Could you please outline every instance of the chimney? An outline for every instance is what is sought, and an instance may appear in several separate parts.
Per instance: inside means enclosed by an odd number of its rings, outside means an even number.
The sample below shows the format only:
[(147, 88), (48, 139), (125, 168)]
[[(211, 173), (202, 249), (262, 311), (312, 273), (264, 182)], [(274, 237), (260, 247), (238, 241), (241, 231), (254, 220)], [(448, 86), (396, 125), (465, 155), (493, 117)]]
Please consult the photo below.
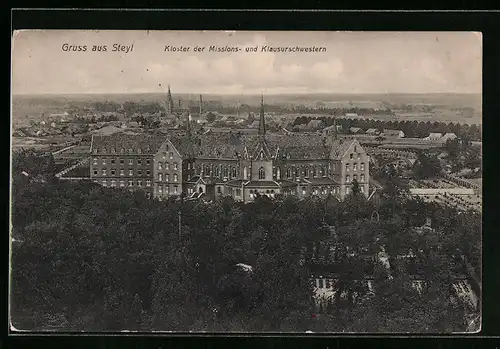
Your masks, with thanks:
[(202, 100), (202, 96), (200, 93), (199, 100), (199, 113), (201, 116), (202, 112), (202, 106), (203, 102)]

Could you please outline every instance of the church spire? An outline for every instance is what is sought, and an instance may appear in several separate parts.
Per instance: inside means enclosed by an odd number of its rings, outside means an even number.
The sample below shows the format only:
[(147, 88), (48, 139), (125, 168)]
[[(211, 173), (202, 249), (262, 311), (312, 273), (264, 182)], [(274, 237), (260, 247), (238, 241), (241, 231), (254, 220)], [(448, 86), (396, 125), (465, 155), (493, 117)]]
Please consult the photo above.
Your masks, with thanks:
[(266, 132), (265, 125), (265, 121), (264, 108), (263, 93), (261, 96), (261, 103), (260, 116), (259, 131), (259, 135), (263, 137), (263, 135), (264, 137)]
[(167, 113), (172, 114), (174, 110), (174, 104), (170, 88), (170, 84), (168, 85), (167, 100)]

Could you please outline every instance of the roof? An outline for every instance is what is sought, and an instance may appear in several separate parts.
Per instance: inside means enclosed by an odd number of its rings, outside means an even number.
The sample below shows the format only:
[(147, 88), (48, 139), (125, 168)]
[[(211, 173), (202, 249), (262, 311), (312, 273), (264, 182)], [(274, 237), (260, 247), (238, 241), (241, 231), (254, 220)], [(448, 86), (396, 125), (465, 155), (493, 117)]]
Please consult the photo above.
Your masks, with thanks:
[(97, 135), (93, 135), (92, 138), (91, 152), (93, 153), (97, 150), (98, 153), (104, 153), (108, 154), (113, 152), (120, 153), (135, 153), (150, 154), (155, 154), (163, 143), (168, 139), (165, 135), (155, 134), (135, 134), (113, 133), (115, 134), (105, 136)]
[(281, 187), (295, 187), (299, 184), (298, 183), (288, 180), (284, 179), (286, 180), (279, 180), (277, 181)]
[(378, 132), (378, 129), (374, 128), (370, 128), (365, 132), (368, 133), (374, 133)]
[(237, 180), (233, 180), (225, 182), (225, 185), (233, 187), (241, 188), (243, 182), (244, 183), (249, 181), (241, 179), (235, 179)]
[(273, 181), (250, 181), (244, 184), (245, 187), (258, 188), (279, 188), (279, 184), (277, 182)]
[(403, 131), (400, 130), (386, 129), (385, 129), (383, 131), (384, 134), (399, 134)]
[(440, 138), (442, 137), (442, 133), (439, 133), (431, 132), (428, 137), (431, 138)]
[(359, 143), (354, 139), (338, 139), (333, 142), (332, 146), (333, 150), (333, 156), (335, 159), (339, 159), (343, 158), (346, 153), (351, 146), (355, 143)]
[(350, 130), (352, 132), (357, 132), (361, 130), (361, 128), (357, 127), (351, 127)]
[(122, 132), (123, 130), (124, 129), (115, 126), (109, 125), (111, 126), (106, 126), (102, 128), (96, 130), (91, 133), (102, 135), (110, 135), (118, 132)]
[(331, 185), (340, 184), (331, 178), (327, 177), (323, 177), (321, 178), (312, 178), (308, 179), (311, 183), (313, 185)]
[(321, 126), (323, 122), (322, 120), (310, 120), (308, 124), (307, 123), (307, 128), (317, 128), (321, 127)]

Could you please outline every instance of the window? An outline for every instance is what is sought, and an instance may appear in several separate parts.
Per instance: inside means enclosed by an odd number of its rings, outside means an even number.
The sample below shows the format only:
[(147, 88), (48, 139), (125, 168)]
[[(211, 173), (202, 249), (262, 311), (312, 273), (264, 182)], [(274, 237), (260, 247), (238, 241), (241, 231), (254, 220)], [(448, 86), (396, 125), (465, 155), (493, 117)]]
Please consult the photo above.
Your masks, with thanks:
[(94, 175), (97, 175), (98, 173), (97, 169), (96, 171), (95, 169), (93, 172)]
[(276, 172), (276, 177), (279, 181), (281, 178), (281, 171), (280, 167), (277, 167)]
[(124, 174), (124, 169), (120, 169), (120, 175), (123, 176)]
[(302, 187), (302, 194), (305, 195), (306, 195), (306, 187)]
[(108, 181), (104, 180), (103, 179), (102, 184), (104, 187), (107, 187), (107, 182)]
[(163, 178), (162, 173), (159, 173), (158, 176), (158, 181), (160, 181), (160, 183), (163, 179), (162, 176)]
[(326, 279), (326, 287), (327, 289), (331, 288), (331, 283), (330, 279)]
[(298, 178), (300, 177), (300, 172), (298, 168), (296, 168), (295, 171), (295, 177)]
[(229, 171), (227, 166), (225, 166), (223, 170), (223, 177), (226, 177), (226, 179), (229, 175)]
[(309, 177), (309, 168), (306, 167), (304, 170), (304, 175), (306, 178)]
[(357, 176), (355, 173), (353, 176), (353, 181), (357, 181)]
[(313, 169), (313, 177), (317, 177), (317, 169), (315, 166)]
[(111, 171), (111, 175), (115, 175), (115, 171), (113, 168)]
[(106, 165), (106, 158), (103, 158), (102, 160), (102, 164), (105, 165)]
[(217, 166), (215, 169), (215, 177), (220, 177), (220, 168)]
[(362, 182), (366, 181), (365, 180), (364, 174), (361, 174), (360, 177), (360, 181)]
[(173, 153), (171, 152), (169, 152), (169, 159), (173, 159)]
[(221, 187), (219, 185), (217, 188), (217, 193), (220, 194), (222, 193)]
[(353, 158), (353, 154), (351, 152), (350, 157), (351, 161)]
[(131, 148), (129, 148), (128, 151), (129, 153), (133, 153), (133, 149)]
[(239, 196), (237, 197), (241, 196), (241, 189), (237, 188), (236, 191), (236, 196)]
[(123, 165), (124, 163), (124, 159), (120, 159), (120, 164)]
[(262, 166), (259, 170), (259, 179), (265, 179), (265, 171), (263, 167)]
[(110, 161), (113, 166), (115, 163), (115, 159), (111, 159), (111, 161)]
[(357, 169), (357, 165), (355, 162), (353, 165), (353, 171), (356, 171)]
[(349, 194), (350, 190), (350, 187), (346, 187), (345, 189), (345, 193), (346, 195)]
[(138, 159), (137, 162), (138, 165), (142, 165), (142, 160), (140, 159)]
[(142, 153), (141, 149), (139, 147), (137, 151), (138, 154)]
[(124, 187), (125, 185), (124, 181), (122, 179), (120, 182), (120, 187)]
[(287, 166), (286, 172), (286, 176), (287, 178), (291, 178), (291, 169), (288, 167)]
[(103, 169), (102, 171), (102, 175), (105, 176), (106, 176), (106, 169)]
[(129, 172), (129, 176), (133, 176), (133, 170), (130, 169)]
[(151, 186), (151, 182), (152, 181), (148, 180), (146, 182), (146, 187), (150, 187)]
[(360, 189), (361, 193), (364, 193), (364, 186), (360, 186)]
[(233, 167), (232, 170), (232, 177), (235, 178), (237, 177), (237, 171), (236, 167)]
[(143, 175), (142, 174), (142, 170), (139, 170), (137, 171), (139, 176)]
[(173, 170), (177, 170), (178, 168), (178, 167), (177, 163), (174, 163), (173, 166)]
[(161, 185), (159, 185), (157, 190), (159, 194), (160, 193), (161, 194), (163, 190), (163, 186)]
[(177, 194), (178, 190), (177, 186), (174, 186), (174, 193)]
[(147, 159), (146, 162), (147, 165), (150, 165), (150, 159)]
[(165, 182), (169, 182), (169, 174), (165, 174)]
[(111, 187), (115, 187), (116, 185), (116, 181), (115, 180), (111, 180)]
[(319, 288), (324, 288), (324, 279), (319, 279)]
[(179, 175), (175, 174), (173, 176), (173, 181), (176, 182), (178, 181), (178, 176)]
[(133, 165), (133, 159), (129, 159), (128, 163), (129, 165)]
[(361, 163), (360, 166), (360, 170), (363, 171), (364, 171), (364, 163)]
[(346, 171), (349, 171), (349, 165), (348, 162), (345, 166)]
[(350, 176), (348, 175), (347, 174), (345, 180), (348, 184), (350, 181)]
[(133, 181), (132, 180), (128, 180), (128, 186), (131, 187), (133, 186)]
[(96, 165), (97, 165), (97, 158), (94, 158), (93, 160), (93, 164)]
[(158, 162), (158, 169), (161, 170), (162, 170), (162, 162)]
[(142, 180), (138, 180), (137, 183), (138, 187), (142, 187)]
[(151, 174), (150, 170), (147, 170), (146, 173), (147, 176), (150, 176), (150, 172)]
[(169, 163), (165, 163), (165, 169), (168, 170), (169, 170)]
[(314, 195), (318, 195), (318, 188), (315, 188), (314, 191)]
[(247, 167), (245, 165), (244, 170), (244, 178), (245, 180), (248, 179)]

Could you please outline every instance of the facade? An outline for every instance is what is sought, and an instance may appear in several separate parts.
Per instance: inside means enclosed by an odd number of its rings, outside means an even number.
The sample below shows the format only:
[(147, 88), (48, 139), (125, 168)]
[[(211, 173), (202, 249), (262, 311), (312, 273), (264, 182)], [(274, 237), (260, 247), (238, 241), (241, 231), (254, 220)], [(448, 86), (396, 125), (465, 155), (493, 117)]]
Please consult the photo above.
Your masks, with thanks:
[(183, 134), (135, 134), (119, 133), (107, 136), (92, 136), (90, 179), (104, 186), (144, 190), (150, 195), (160, 199), (182, 195), (189, 199), (213, 199), (219, 196), (230, 196), (239, 201), (250, 202), (260, 195), (271, 197), (291, 195), (302, 197), (313, 195), (324, 197), (331, 195), (341, 200), (351, 191), (353, 180), (357, 181), (363, 194), (368, 197), (369, 187), (369, 157), (356, 139), (338, 140), (335, 133), (323, 137), (319, 134), (293, 135), (267, 134), (262, 101), (258, 134), (251, 135), (238, 132), (194, 134), (189, 131)]

